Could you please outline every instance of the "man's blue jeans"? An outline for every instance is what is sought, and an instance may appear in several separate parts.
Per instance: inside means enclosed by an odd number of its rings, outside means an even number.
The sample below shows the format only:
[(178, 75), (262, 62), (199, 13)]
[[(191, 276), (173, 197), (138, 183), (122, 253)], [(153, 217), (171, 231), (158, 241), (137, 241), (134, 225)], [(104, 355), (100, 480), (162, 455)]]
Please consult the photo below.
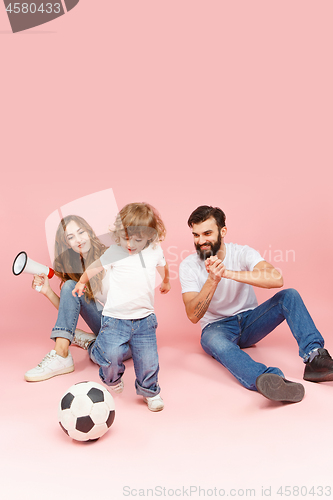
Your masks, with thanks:
[(80, 314), (93, 333), (97, 335), (100, 329), (102, 314), (102, 308), (98, 309), (94, 300), (90, 300), (90, 302), (86, 302), (84, 296), (78, 297), (79, 296), (73, 297), (72, 292), (76, 284), (75, 280), (68, 280), (63, 285), (60, 292), (60, 302), (57, 321), (52, 331), (51, 338), (55, 339), (59, 337), (65, 338), (72, 342), (79, 317)]
[(206, 326), (202, 331), (201, 344), (205, 351), (216, 359), (232, 373), (243, 386), (251, 390), (256, 390), (255, 382), (258, 376), (264, 373), (274, 373), (284, 377), (283, 373), (279, 368), (266, 366), (256, 362), (246, 353), (242, 349), (254, 345), (278, 326), (282, 321), (286, 320), (298, 344), (300, 356), (306, 361), (311, 351), (324, 346), (324, 340), (317, 329), (298, 292), (293, 289), (287, 289), (279, 292), (270, 299), (254, 309), (217, 321)]
[(147, 397), (152, 397), (158, 394), (160, 390), (157, 377), (159, 368), (156, 338), (156, 333), (157, 323), (155, 314), (151, 314), (145, 318), (132, 320), (118, 319), (105, 316), (102, 317), (102, 326), (95, 342), (89, 346), (88, 351), (91, 358), (94, 362), (100, 366), (99, 374), (103, 382), (109, 386), (117, 385), (125, 369), (123, 362), (124, 356), (128, 351), (128, 345), (131, 349), (136, 377), (135, 385), (137, 394)]

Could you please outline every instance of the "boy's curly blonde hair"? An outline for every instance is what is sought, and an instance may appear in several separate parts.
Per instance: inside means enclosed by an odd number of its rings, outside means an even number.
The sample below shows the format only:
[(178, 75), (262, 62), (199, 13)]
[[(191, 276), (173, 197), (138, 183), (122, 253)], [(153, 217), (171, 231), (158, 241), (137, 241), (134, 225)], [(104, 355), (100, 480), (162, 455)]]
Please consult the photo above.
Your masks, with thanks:
[(149, 238), (148, 244), (154, 243), (155, 244), (165, 239), (166, 230), (163, 222), (157, 210), (149, 204), (145, 203), (130, 203), (123, 207), (116, 217), (115, 228), (112, 232), (114, 236), (116, 243), (119, 244), (121, 234), (125, 232), (126, 236), (130, 236), (134, 234), (144, 235)]

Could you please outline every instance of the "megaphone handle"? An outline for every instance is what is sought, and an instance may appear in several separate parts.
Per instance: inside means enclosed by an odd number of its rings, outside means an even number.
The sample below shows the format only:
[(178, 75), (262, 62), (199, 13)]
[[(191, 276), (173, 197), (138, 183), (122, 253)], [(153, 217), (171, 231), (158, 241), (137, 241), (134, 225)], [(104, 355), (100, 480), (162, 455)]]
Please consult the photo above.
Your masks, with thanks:
[(43, 285), (37, 285), (39, 286), (35, 286), (35, 290), (38, 292), (41, 292), (42, 286)]

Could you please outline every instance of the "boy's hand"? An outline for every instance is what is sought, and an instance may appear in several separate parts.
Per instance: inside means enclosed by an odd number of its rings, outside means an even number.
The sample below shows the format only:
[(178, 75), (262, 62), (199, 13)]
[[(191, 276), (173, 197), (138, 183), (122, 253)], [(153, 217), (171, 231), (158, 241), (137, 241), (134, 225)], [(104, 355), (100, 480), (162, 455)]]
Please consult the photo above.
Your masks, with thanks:
[(160, 288), (160, 292), (163, 294), (165, 294), (169, 292), (171, 288), (170, 282), (165, 283), (163, 282), (162, 281)]
[(75, 298), (77, 292), (78, 297), (81, 297), (84, 293), (86, 285), (78, 281), (75, 287), (72, 292), (72, 294)]

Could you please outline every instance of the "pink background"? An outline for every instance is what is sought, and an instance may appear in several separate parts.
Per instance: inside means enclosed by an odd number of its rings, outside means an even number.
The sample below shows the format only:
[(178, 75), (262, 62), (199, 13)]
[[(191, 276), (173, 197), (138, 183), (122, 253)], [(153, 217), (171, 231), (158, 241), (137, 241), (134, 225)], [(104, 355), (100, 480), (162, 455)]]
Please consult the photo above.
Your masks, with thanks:
[[(331, 353), (333, 349), (331, 329), (332, 182), (332, 75), (332, 1), (264, 1), (181, 0), (164, 2), (153, 0), (81, 0), (75, 9), (51, 23), (12, 35), (4, 7), (0, 4), (1, 76), (1, 147), (2, 179), (1, 212), (3, 277), (1, 327), (2, 432), (1, 483), (6, 498), (44, 499), (67, 498), (123, 498), (123, 487), (140, 488), (196, 486), (204, 488), (256, 488), (259, 497), (262, 486), (274, 489), (281, 485), (313, 486), (330, 484), (332, 435), (331, 426), (333, 383), (318, 385), (305, 383), (306, 397), (301, 404), (280, 407), (245, 389), (200, 349), (200, 328), (191, 324), (185, 316), (178, 278), (178, 262), (194, 249), (186, 220), (193, 209), (202, 204), (218, 205), (227, 213), (228, 241), (251, 245), (282, 270), (286, 287), (294, 287), (301, 293)], [(14, 256), (23, 249), (35, 260), (50, 265), (44, 222), (51, 213), (76, 199), (111, 188), (119, 208), (131, 201), (147, 201), (158, 208), (169, 231), (163, 247), (172, 270), (172, 289), (168, 296), (156, 296), (162, 392), (166, 407), (159, 415), (149, 412), (135, 395), (133, 365), (127, 361), (124, 393), (116, 398), (116, 420), (110, 432), (99, 442), (86, 445), (70, 441), (57, 425), (57, 404), (67, 387), (81, 380), (99, 380), (97, 370), (82, 350), (72, 348), (76, 369), (72, 374), (36, 384), (25, 383), (23, 373), (37, 364), (52, 347), (49, 335), (56, 318), (55, 308), (30, 288), (31, 276), (14, 277), (10, 271)], [(279, 365), (288, 378), (301, 381), (304, 368), (288, 326), (283, 325), (250, 352), (256, 360)], [(260, 302), (271, 296), (275, 290), (257, 290)], [(101, 203), (103, 218), (108, 209)], [(308, 448), (317, 442), (314, 454)]]

